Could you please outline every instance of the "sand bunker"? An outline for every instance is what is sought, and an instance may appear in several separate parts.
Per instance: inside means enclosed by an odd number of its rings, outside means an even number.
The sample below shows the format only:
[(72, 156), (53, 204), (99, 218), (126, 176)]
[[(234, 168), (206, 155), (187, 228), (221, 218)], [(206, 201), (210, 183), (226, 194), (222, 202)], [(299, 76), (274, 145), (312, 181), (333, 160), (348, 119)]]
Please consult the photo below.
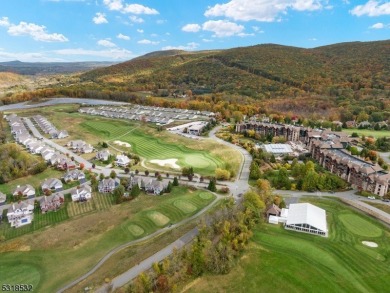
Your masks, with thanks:
[(160, 160), (156, 159), (154, 160), (150, 160), (150, 163), (156, 164), (160, 166), (164, 166), (169, 167), (176, 169), (181, 169), (181, 167), (175, 163), (179, 159), (170, 159)]
[(114, 144), (116, 144), (121, 146), (130, 147), (132, 146), (128, 143), (117, 140), (116, 141), (115, 139)]
[(374, 242), (368, 241), (362, 241), (362, 245), (363, 244), (367, 246), (375, 248), (378, 247), (378, 244)]

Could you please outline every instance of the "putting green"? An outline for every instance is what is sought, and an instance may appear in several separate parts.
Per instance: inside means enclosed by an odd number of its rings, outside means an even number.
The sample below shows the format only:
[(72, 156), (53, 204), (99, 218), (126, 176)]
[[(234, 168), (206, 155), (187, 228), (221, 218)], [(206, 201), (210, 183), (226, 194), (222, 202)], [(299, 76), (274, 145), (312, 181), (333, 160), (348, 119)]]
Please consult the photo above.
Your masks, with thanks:
[(382, 231), (381, 229), (360, 217), (356, 215), (352, 214), (342, 214), (338, 216), (339, 219), (348, 230), (353, 233), (360, 236), (367, 237), (378, 237), (382, 235)]
[(155, 225), (158, 226), (163, 226), (167, 224), (170, 220), (170, 219), (161, 213), (156, 211), (151, 211), (147, 213), (147, 217), (152, 220)]
[(144, 228), (143, 230), (140, 226), (133, 224), (132, 224), (128, 226), (128, 229), (132, 235), (133, 234), (136, 238), (137, 237), (143, 234), (144, 232)]
[(116, 139), (119, 137), (122, 142), (128, 143), (132, 146), (132, 150), (148, 162), (155, 159), (164, 160), (174, 158), (178, 159), (176, 163), (181, 167), (188, 166), (192, 166), (196, 172), (209, 175), (214, 174), (215, 168), (221, 168), (225, 165), (223, 159), (217, 157), (204, 150), (199, 150), (191, 149), (191, 143), (186, 144), (167, 141), (162, 137), (156, 137), (151, 134), (147, 133), (141, 129), (134, 128), (130, 128), (125, 124), (103, 121), (86, 121), (80, 125), (90, 132), (105, 139)]
[(185, 156), (184, 161), (186, 165), (192, 166), (196, 168), (206, 168), (215, 167), (215, 164), (209, 159), (205, 157), (200, 154), (191, 154), (187, 156)]
[(191, 203), (185, 200), (177, 200), (174, 202), (174, 206), (181, 210), (182, 212), (187, 213), (185, 214), (191, 213), (197, 210), (197, 207), (195, 206)]
[(207, 192), (202, 192), (198, 195), (201, 199), (206, 200), (208, 200), (212, 198), (213, 196), (211, 193)]
[[(12, 285), (19, 284), (31, 284), (33, 287), (31, 291), (36, 291), (38, 285), (41, 277), (40, 273), (36, 267), (32, 265), (26, 264), (22, 264), (18, 263), (11, 263), (8, 265), (0, 265), (1, 284), (8, 284)], [(14, 289), (10, 291), (15, 291)]]
[(359, 251), (365, 254), (366, 254), (376, 260), (384, 262), (386, 259), (383, 255), (379, 253), (372, 248), (371, 248), (358, 244), (354, 247)]

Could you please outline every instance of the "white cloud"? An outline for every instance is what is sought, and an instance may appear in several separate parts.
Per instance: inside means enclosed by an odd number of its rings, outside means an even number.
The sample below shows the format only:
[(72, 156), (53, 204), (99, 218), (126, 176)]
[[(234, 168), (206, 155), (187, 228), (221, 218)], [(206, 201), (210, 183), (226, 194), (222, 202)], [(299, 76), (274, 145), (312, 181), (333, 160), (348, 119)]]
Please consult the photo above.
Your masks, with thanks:
[(0, 20), (0, 26), (9, 27), (11, 25), (9, 21), (8, 17), (2, 17)]
[(115, 59), (129, 59), (135, 56), (133, 54), (132, 52), (125, 49), (115, 48), (116, 49), (98, 50), (87, 50), (80, 48), (76, 48), (78, 49), (64, 49), (53, 51), (55, 54), (64, 55), (68, 55), (89, 56), (102, 57), (108, 59), (108, 60)]
[(187, 43), (184, 47), (183, 45), (179, 46), (166, 46), (161, 49), (164, 50), (194, 50), (199, 47), (199, 44), (194, 42), (189, 42), (191, 43)]
[(213, 42), (213, 40), (207, 39), (202, 39), (203, 42)]
[(317, 38), (310, 38), (307, 40), (312, 41), (317, 41)]
[(201, 28), (202, 27), (198, 24), (188, 24), (182, 27), (182, 31), (187, 32), (198, 32)]
[(126, 35), (124, 35), (120, 33), (117, 35), (118, 40), (119, 39), (126, 40), (130, 40), (130, 37)]
[(144, 21), (145, 20), (140, 17), (138, 17), (134, 15), (130, 16), (129, 17), (129, 18), (132, 22), (137, 23), (143, 23)]
[(99, 40), (97, 43), (98, 45), (110, 48), (116, 47), (116, 44), (115, 44), (109, 40), (105, 39), (106, 40)]
[(139, 4), (127, 4), (122, 2), (124, 1), (120, 0), (104, 0), (103, 2), (109, 10), (118, 11), (122, 12), (123, 13), (128, 13), (140, 15), (140, 14), (153, 15), (159, 14), (159, 13), (156, 9), (152, 8)]
[(95, 17), (93, 17), (93, 21), (95, 24), (99, 24), (108, 23), (107, 19), (106, 18), (104, 13), (96, 13)]
[(225, 20), (221, 20), (213, 21), (211, 20), (206, 22), (202, 25), (202, 29), (206, 31), (210, 31), (213, 32), (215, 37), (227, 37), (235, 35), (238, 35), (242, 33), (244, 29), (244, 26), (231, 22)]
[(142, 29), (137, 29), (137, 32), (140, 33), (144, 33), (144, 30)]
[(160, 13), (156, 10), (152, 8), (147, 7), (139, 4), (127, 4), (123, 10), (123, 12), (127, 13), (138, 14), (138, 15), (140, 14), (155, 15)]
[(369, 27), (371, 29), (383, 29), (390, 28), (390, 23), (386, 25), (386, 24), (381, 23), (377, 23)]
[(231, 0), (224, 4), (217, 4), (214, 6), (207, 9), (204, 15), (208, 17), (219, 17), (221, 16), (230, 18), (236, 21), (249, 21), (253, 20), (267, 22), (272, 22), (279, 19), (280, 14), (286, 14), (289, 9), (300, 11), (312, 11), (324, 8), (322, 3), (328, 4), (328, 0)]
[(104, 0), (103, 3), (107, 6), (109, 10), (120, 11), (123, 7), (122, 0)]
[(8, 29), (8, 33), (13, 36), (29, 36), (33, 38), (33, 39), (37, 41), (50, 42), (67, 42), (68, 40), (65, 36), (61, 34), (55, 33), (50, 34), (46, 32), (46, 27), (42, 26), (32, 23), (21, 22), (17, 25), (13, 24), (9, 24)]
[(53, 54), (48, 54), (51, 56), (49, 57), (42, 53), (30, 52), (23, 52), (19, 53), (2, 51), (0, 49), (0, 61), (19, 60), (19, 61), (28, 62), (54, 62), (65, 61), (62, 59), (53, 57)]
[(366, 3), (367, 4), (361, 5), (359, 5), (353, 8), (350, 12), (352, 15), (359, 16), (366, 15), (372, 17), (384, 15), (390, 15), (390, 2), (388, 2), (382, 3), (385, 1), (380, 1), (371, 0)]
[(167, 22), (167, 21), (163, 19), (160, 19), (156, 21), (156, 24), (162, 25), (163, 24)]
[(263, 32), (265, 31), (260, 28), (256, 26), (252, 26), (253, 31), (255, 31), (257, 33), (265, 33)]
[(140, 44), (151, 45), (156, 45), (160, 43), (157, 41), (153, 41), (145, 39), (139, 41), (136, 43)]
[(373, 25), (368, 28), (375, 29), (382, 29), (386, 26), (382, 23), (377, 23)]

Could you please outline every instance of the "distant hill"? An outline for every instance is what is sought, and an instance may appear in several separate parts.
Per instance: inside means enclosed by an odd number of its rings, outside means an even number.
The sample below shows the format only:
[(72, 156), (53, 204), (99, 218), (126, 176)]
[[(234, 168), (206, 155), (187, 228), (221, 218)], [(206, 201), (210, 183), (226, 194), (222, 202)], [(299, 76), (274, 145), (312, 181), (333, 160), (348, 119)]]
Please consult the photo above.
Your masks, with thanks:
[(103, 67), (115, 64), (114, 62), (38, 62), (34, 63), (26, 62), (17, 61), (0, 62), (0, 72), (10, 72), (25, 75), (47, 74), (70, 73), (88, 71), (96, 68)]
[(90, 71), (81, 75), (81, 80), (89, 83), (93, 82), (96, 87), (103, 89), (108, 86), (112, 89), (138, 91), (136, 90), (179, 89), (204, 90), (208, 92), (221, 92), (239, 94), (257, 98), (267, 98), (279, 96), (295, 96), (307, 93), (327, 95), (346, 95), (351, 96), (355, 92), (364, 89), (371, 91), (388, 91), (390, 87), (390, 40), (384, 41), (343, 43), (309, 49), (268, 44), (214, 51), (189, 52), (177, 50), (153, 52), (126, 62)]

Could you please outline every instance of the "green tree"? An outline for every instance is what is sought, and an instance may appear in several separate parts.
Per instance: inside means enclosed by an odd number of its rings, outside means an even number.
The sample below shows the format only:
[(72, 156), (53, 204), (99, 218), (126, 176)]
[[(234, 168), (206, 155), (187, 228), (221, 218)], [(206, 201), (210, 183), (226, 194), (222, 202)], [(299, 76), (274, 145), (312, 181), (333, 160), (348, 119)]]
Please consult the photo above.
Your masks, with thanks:
[(215, 178), (211, 178), (209, 183), (208, 186), (208, 190), (213, 191), (211, 192), (215, 192), (217, 191), (216, 184), (216, 180)]
[(253, 160), (250, 166), (250, 176), (249, 174), (250, 179), (254, 179), (255, 180), (259, 179), (260, 175), (260, 170), (258, 164), (254, 161)]
[(261, 217), (261, 213), (265, 207), (265, 203), (261, 200), (261, 197), (256, 193), (251, 191), (244, 193), (244, 203), (243, 201), (244, 206), (255, 214), (258, 219), (262, 218)]
[(139, 184), (136, 184), (132, 187), (130, 195), (134, 198), (138, 196), (139, 196), (139, 195), (141, 191), (138, 185)]
[(113, 169), (110, 173), (110, 178), (115, 179), (117, 175), (115, 171)]
[(319, 178), (318, 174), (313, 170), (309, 170), (303, 179), (302, 186), (302, 190), (309, 191), (313, 191), (317, 189), (317, 186)]
[(179, 182), (177, 177), (175, 176), (173, 180), (173, 186), (179, 186)]

